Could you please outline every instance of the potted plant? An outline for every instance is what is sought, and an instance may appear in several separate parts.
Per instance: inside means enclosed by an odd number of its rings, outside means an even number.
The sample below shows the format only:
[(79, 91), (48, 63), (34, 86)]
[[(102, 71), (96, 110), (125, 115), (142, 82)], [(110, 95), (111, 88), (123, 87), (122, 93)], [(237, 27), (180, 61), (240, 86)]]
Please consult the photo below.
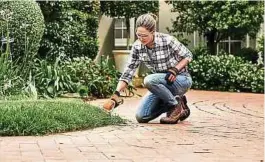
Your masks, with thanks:
[(130, 19), (135, 17), (135, 18), (143, 14), (150, 12), (154, 13), (158, 13), (159, 7), (159, 2), (158, 0), (154, 1), (127, 1), (117, 0), (115, 1), (100, 1), (101, 9), (102, 13), (113, 18), (125, 18), (126, 29), (127, 33), (126, 50), (113, 50), (114, 55), (115, 63), (117, 70), (121, 72), (124, 70), (130, 51), (130, 23)]

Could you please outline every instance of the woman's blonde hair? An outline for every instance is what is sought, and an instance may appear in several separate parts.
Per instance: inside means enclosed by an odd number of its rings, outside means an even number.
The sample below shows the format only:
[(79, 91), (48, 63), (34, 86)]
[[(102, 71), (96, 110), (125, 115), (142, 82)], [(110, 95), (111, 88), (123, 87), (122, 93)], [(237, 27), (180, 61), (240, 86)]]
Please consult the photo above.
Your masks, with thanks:
[(157, 17), (156, 15), (151, 13), (146, 13), (148, 14), (144, 14), (138, 17), (136, 21), (136, 30), (139, 27), (143, 27), (147, 29), (147, 30), (151, 32), (156, 31), (156, 25)]

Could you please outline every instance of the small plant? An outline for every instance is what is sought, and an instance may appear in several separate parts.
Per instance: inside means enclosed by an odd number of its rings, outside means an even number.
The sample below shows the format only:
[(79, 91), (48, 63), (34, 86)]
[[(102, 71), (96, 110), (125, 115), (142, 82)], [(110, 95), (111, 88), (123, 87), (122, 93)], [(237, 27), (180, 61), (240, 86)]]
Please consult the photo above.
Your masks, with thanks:
[(84, 99), (84, 98), (88, 97), (88, 87), (83, 85), (82, 84), (79, 88), (78, 86), (78, 92), (80, 96), (80, 97)]
[(77, 83), (74, 83), (71, 78), (69, 73), (70, 72), (65, 69), (65, 64), (63, 60), (62, 61), (62, 56), (56, 58), (55, 62), (49, 62), (46, 60), (42, 60), (36, 59), (35, 61), (35, 65), (33, 71), (33, 76), (37, 90), (40, 96), (47, 98), (53, 98), (59, 96), (64, 93), (67, 92), (74, 92), (76, 91)]

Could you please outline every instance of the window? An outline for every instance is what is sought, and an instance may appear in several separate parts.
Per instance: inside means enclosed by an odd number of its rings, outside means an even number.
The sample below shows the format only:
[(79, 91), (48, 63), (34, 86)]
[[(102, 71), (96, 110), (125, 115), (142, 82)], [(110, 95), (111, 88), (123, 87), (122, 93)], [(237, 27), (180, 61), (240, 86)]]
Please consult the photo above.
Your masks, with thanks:
[(217, 46), (217, 53), (218, 53), (222, 50), (223, 50), (228, 53), (234, 54), (238, 52), (241, 48), (242, 47), (242, 43), (243, 43), (241, 39), (234, 37), (234, 38), (229, 36), (227, 40), (223, 40), (218, 43)]
[[(117, 18), (115, 19), (114, 32), (114, 37), (115, 47), (126, 47), (127, 45), (127, 34), (128, 34), (126, 30), (127, 29), (125, 21), (125, 18)], [(135, 38), (134, 29), (134, 18), (133, 18), (131, 19), (130, 20), (130, 45), (134, 42)]]

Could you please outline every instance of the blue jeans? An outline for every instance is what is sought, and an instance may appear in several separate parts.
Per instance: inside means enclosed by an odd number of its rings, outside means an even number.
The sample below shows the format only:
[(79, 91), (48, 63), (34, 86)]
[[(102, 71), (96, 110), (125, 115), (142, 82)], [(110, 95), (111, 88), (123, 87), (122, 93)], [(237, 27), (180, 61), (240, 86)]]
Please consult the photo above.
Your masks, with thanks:
[(139, 123), (146, 123), (156, 118), (161, 115), (161, 114), (166, 112), (173, 106), (177, 105), (178, 103), (175, 96), (179, 95), (180, 96), (184, 95), (192, 85), (192, 80), (190, 76), (188, 75), (177, 75), (176, 80), (172, 85), (168, 85), (166, 80), (165, 79), (166, 73), (158, 73), (154, 74), (151, 74), (145, 77), (144, 82), (145, 86), (149, 91), (142, 99), (140, 105), (136, 114), (136, 118)]

